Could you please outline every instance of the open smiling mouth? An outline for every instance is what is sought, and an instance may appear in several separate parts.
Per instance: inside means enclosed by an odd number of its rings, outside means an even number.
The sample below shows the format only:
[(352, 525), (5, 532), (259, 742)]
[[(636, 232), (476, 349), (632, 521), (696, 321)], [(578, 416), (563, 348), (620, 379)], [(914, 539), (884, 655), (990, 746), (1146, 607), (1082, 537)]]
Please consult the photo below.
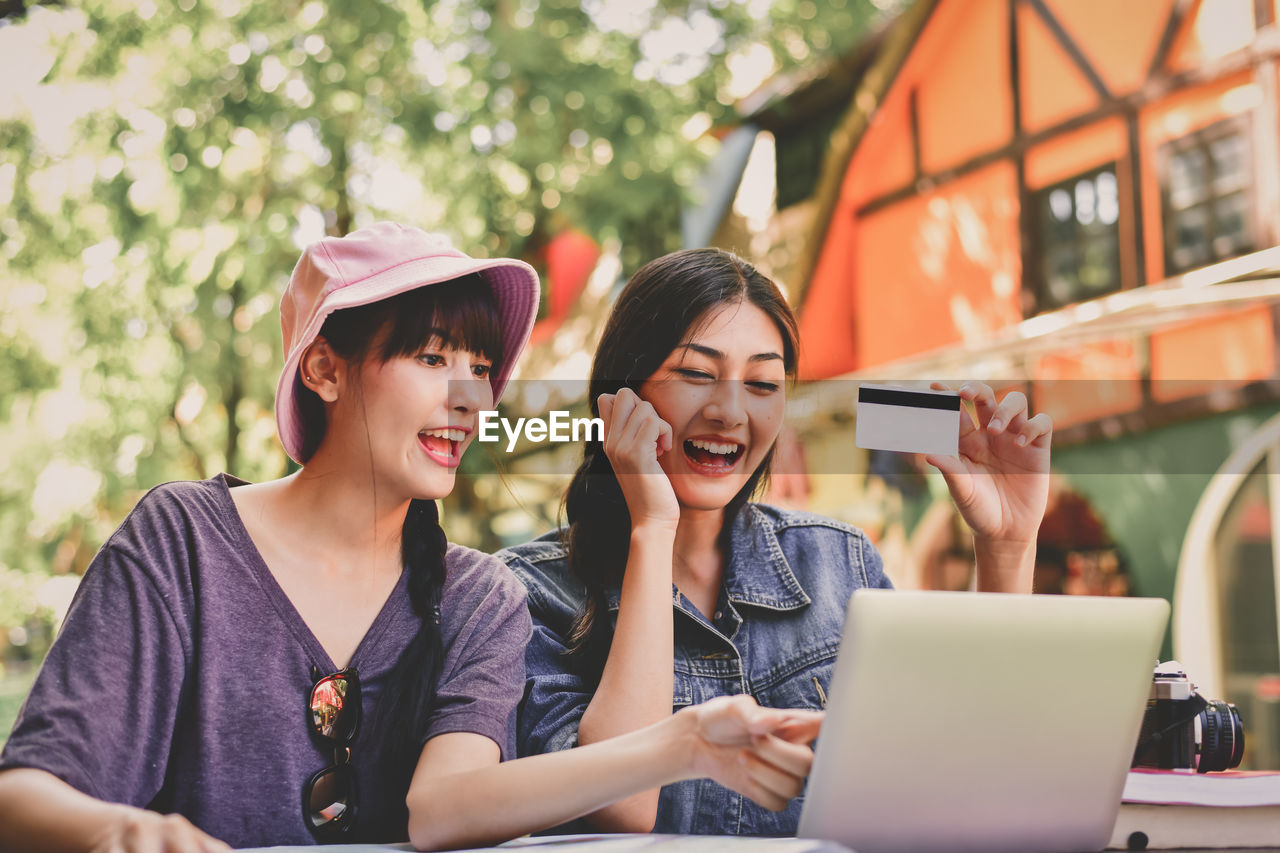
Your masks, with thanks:
[(460, 446), (465, 437), (465, 432), (458, 429), (435, 429), (419, 431), (418, 438), (419, 442), (426, 452), (440, 463), (453, 467), (457, 465), (460, 460)]
[(700, 439), (691, 439), (683, 442), (684, 455), (694, 470), (706, 473), (726, 473), (731, 471), (745, 450), (745, 446), (735, 442), (725, 442)]

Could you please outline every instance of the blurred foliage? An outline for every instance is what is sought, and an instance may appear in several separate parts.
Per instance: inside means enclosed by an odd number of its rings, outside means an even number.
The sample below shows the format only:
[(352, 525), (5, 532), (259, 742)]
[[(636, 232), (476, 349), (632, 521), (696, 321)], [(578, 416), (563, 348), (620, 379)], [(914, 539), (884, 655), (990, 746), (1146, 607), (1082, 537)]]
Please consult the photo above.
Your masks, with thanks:
[(438, 0), (364, 0), (252, 3), (242, 0), (87, 0), (74, 6), (34, 5), (0, 25), (6, 87), (0, 98), (0, 470), (0, 629), (20, 623), (41, 606), (56, 614), (67, 605), (66, 585), (46, 589), (48, 577), (78, 575), (145, 488), (167, 480), (205, 477), (224, 469), (251, 480), (279, 476), (289, 467), (275, 439), (272, 403), (280, 356), (276, 303), (302, 245), (385, 217), (447, 232), (471, 253), (536, 258), (548, 239), (569, 226), (622, 245), (626, 269), (678, 246), (680, 209), (715, 141), (714, 127), (732, 124), (744, 65), (765, 60), (766, 72), (813, 64), (855, 42), (877, 10), (866, 0)]
[(34, 673), (27, 673), (6, 681), (0, 681), (0, 747), (4, 743), (11, 731), (18, 713), (34, 679)]

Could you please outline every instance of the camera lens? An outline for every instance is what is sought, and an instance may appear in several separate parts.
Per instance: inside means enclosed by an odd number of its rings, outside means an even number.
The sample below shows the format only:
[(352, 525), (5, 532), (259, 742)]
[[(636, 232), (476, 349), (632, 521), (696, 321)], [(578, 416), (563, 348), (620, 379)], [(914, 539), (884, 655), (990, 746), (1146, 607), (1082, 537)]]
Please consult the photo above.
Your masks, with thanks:
[(1197, 771), (1201, 773), (1226, 770), (1238, 766), (1243, 756), (1244, 740), (1242, 721), (1234, 705), (1220, 700), (1211, 700), (1199, 715), (1201, 738), (1199, 759), (1197, 763)]

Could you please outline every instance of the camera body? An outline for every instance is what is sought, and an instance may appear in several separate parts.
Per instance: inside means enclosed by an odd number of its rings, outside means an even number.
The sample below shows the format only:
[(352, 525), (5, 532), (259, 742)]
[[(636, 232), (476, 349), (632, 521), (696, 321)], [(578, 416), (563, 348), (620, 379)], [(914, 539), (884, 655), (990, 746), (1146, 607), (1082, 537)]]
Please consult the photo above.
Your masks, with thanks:
[(1242, 721), (1234, 704), (1219, 700), (1209, 700), (1200, 695), (1177, 661), (1170, 661), (1156, 666), (1137, 746), (1131, 767), (1192, 770), (1201, 773), (1231, 769), (1238, 766), (1243, 756), (1244, 740)]

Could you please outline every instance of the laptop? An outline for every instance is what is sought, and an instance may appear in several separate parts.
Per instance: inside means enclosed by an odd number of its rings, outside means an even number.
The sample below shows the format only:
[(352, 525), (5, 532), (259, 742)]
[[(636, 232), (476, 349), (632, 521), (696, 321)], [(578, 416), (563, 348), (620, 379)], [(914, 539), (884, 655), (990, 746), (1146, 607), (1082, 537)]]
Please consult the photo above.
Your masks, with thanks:
[(1166, 600), (1067, 596), (858, 590), (851, 600), (797, 835), (840, 842), (860, 853), (963, 851), (1035, 853), (1102, 850), (1108, 843), (1121, 801), (1169, 611)]

